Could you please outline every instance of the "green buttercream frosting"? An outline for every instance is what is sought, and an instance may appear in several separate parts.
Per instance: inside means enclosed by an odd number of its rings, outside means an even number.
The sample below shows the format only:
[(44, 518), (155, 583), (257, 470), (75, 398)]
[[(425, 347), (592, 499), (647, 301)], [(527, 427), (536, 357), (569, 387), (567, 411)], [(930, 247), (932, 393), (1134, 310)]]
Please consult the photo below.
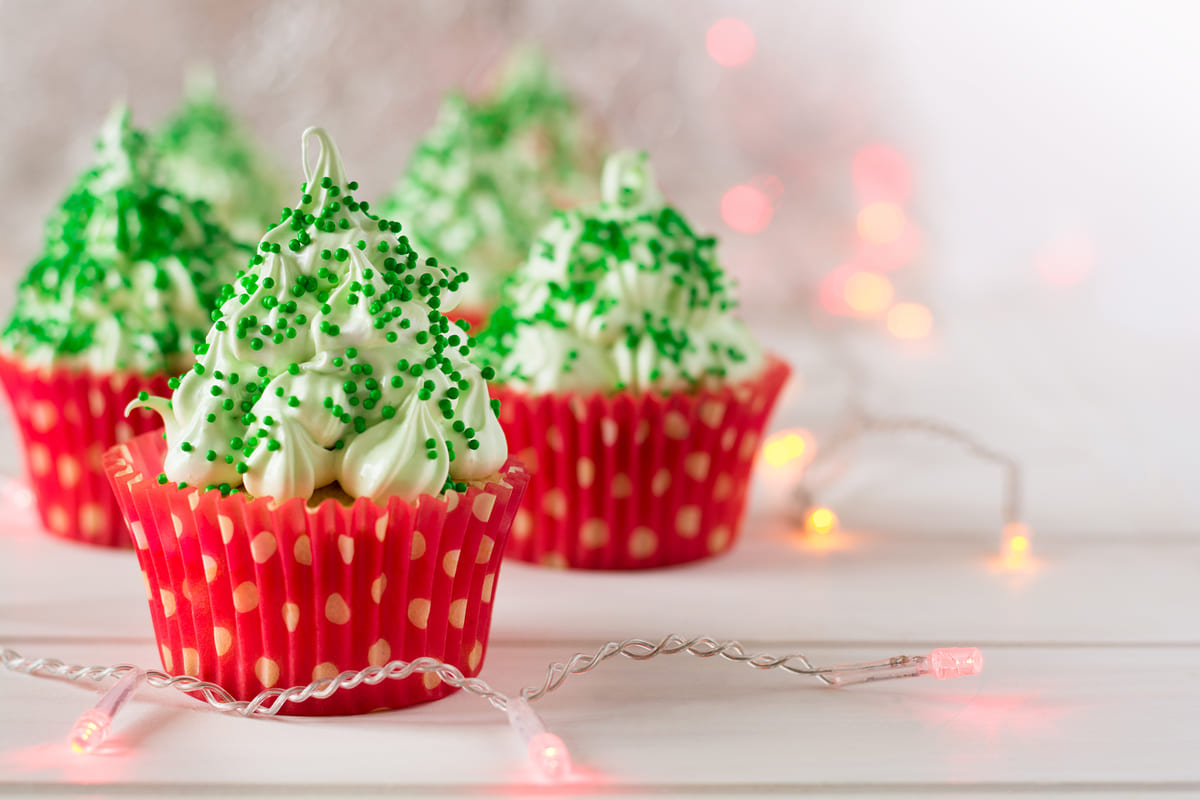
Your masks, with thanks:
[(492, 306), (502, 279), (522, 260), (538, 230), (556, 207), (566, 207), (594, 196), (599, 149), (595, 130), (579, 113), (569, 95), (553, 77), (544, 59), (535, 53), (522, 53), (512, 60), (497, 91), (488, 99), (473, 102), (457, 92), (446, 97), (434, 127), (419, 141), (395, 190), (382, 201), (384, 214), (403, 221), (418, 249), (469, 271), (473, 279), (464, 298), (464, 306)]
[(479, 359), (496, 370), (498, 380), (533, 392), (688, 390), (707, 383), (738, 381), (755, 375), (764, 364), (763, 351), (733, 314), (736, 302), (731, 281), (715, 260), (715, 239), (696, 235), (681, 214), (665, 202), (655, 183), (644, 154), (627, 151), (613, 155), (604, 166), (603, 198), (598, 204), (560, 213), (542, 230), (525, 263), (504, 283), (500, 304), (480, 338)]
[(166, 122), (155, 138), (163, 180), (185, 196), (209, 202), (218, 221), (240, 239), (253, 242), (275, 217), (284, 196), (282, 182), (270, 161), (263, 155), (229, 109), (219, 100), (211, 73), (203, 72), (190, 75), (183, 104)]
[(236, 244), (210, 218), (206, 204), (190, 200), (158, 184), (156, 158), (144, 134), (132, 127), (128, 108), (117, 107), (96, 140), (96, 164), (78, 179), (59, 209), (48, 220), (43, 251), (19, 285), (15, 309), (1, 339), (4, 347), (32, 366), (68, 366), (103, 371), (126, 369), (144, 372), (175, 369), (203, 341), (221, 282), (246, 258), (249, 249)]

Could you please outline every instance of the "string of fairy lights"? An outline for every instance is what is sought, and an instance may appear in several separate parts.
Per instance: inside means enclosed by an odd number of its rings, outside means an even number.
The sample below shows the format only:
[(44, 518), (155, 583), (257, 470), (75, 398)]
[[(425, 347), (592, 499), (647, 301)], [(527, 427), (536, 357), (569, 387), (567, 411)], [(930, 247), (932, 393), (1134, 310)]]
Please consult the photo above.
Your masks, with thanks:
[(507, 716), (509, 723), (524, 745), (531, 764), (543, 779), (558, 782), (570, 779), (572, 764), (565, 742), (550, 731), (530, 703), (561, 687), (569, 676), (587, 674), (615, 656), (642, 662), (663, 655), (685, 654), (704, 659), (718, 658), (760, 670), (778, 669), (794, 675), (813, 676), (829, 687), (840, 687), (859, 683), (927, 676), (940, 680), (980, 674), (984, 662), (979, 650), (972, 647), (938, 648), (923, 656), (902, 655), (870, 662), (819, 667), (798, 651), (779, 656), (748, 652), (740, 642), (672, 634), (656, 641), (641, 639), (608, 642), (592, 652), (578, 652), (564, 662), (551, 662), (542, 681), (508, 696), (479, 678), (467, 677), (454, 665), (429, 657), (407, 661), (399, 660), (319, 680), (304, 686), (264, 690), (250, 700), (238, 700), (219, 685), (186, 675), (172, 675), (127, 664), (104, 666), (73, 665), (51, 658), (30, 659), (9, 648), (0, 649), (0, 664), (14, 672), (60, 678), (72, 681), (118, 679), (95, 706), (82, 713), (70, 731), (69, 744), (77, 754), (96, 753), (110, 737), (115, 716), (143, 684), (201, 696), (211, 708), (248, 717), (270, 717), (279, 714), (290, 703), (327, 698), (339, 691), (432, 673), (447, 684), (486, 701)]

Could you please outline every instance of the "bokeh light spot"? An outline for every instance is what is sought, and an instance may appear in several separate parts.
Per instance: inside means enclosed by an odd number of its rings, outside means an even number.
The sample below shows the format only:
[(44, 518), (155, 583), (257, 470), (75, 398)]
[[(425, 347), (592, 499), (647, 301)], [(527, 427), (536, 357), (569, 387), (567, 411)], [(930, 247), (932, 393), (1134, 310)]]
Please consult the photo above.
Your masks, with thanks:
[(736, 67), (745, 64), (752, 57), (756, 47), (755, 35), (750, 27), (745, 21), (735, 18), (722, 18), (709, 27), (706, 36), (706, 48), (710, 57), (719, 64), (726, 67)]
[(810, 510), (805, 517), (805, 532), (811, 535), (826, 535), (836, 530), (838, 523), (837, 515), (830, 509), (825, 507), (817, 507)]
[(809, 450), (807, 433), (799, 430), (789, 430), (774, 434), (768, 438), (763, 447), (763, 458), (770, 467), (783, 467), (806, 456)]
[(933, 324), (933, 318), (929, 309), (923, 305), (916, 303), (905, 302), (896, 304), (888, 311), (886, 321), (888, 331), (896, 338), (910, 340), (922, 339), (928, 336), (932, 330)]
[(896, 242), (903, 236), (907, 223), (907, 218), (903, 208), (899, 204), (888, 201), (877, 201), (864, 206), (860, 211), (857, 218), (857, 229), (861, 238), (870, 244), (884, 245)]
[(758, 233), (766, 229), (773, 215), (773, 210), (770, 199), (763, 190), (747, 184), (742, 184), (733, 187), (726, 191), (721, 200), (721, 217), (734, 230), (744, 233)]
[(883, 200), (897, 202), (906, 200), (910, 190), (911, 176), (909, 168), (903, 156), (893, 148), (882, 144), (873, 144), (861, 148), (854, 157), (852, 164), (852, 172), (854, 184), (861, 197), (870, 201)]
[(853, 273), (846, 279), (843, 291), (846, 304), (853, 312), (863, 316), (872, 317), (880, 315), (888, 309), (894, 297), (894, 288), (892, 282), (885, 276), (870, 272), (858, 271)]

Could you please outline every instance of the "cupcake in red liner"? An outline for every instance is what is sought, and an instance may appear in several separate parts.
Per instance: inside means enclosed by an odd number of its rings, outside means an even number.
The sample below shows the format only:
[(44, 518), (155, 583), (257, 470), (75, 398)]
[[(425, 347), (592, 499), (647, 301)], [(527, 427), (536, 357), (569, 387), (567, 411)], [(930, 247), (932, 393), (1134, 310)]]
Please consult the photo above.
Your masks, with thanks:
[(155, 185), (155, 158), (142, 133), (132, 129), (127, 109), (116, 108), (97, 141), (97, 163), (80, 178), (47, 225), (44, 251), (19, 285), (15, 309), (0, 339), (0, 373), (24, 447), (26, 464), (42, 522), (49, 531), (65, 538), (97, 545), (128, 546), (128, 535), (100, 463), (104, 450), (160, 423), (144, 411), (123, 419), (124, 406), (140, 391), (164, 392), (169, 377), (187, 361), (210, 325), (209, 313), (221, 283), (215, 275), (228, 273), (249, 254), (209, 220), (207, 207)]
[[(471, 341), (463, 326), (449, 322), (462, 279), (456, 270), (416, 256), (397, 224), (369, 214), (327, 133), (315, 128), (304, 133), (322, 146), (298, 198), (263, 238), (247, 269), (225, 289), (206, 340), (169, 398), (142, 394), (132, 403), (160, 413), (165, 434), (147, 434), (108, 452), (106, 465), (146, 576), (151, 612), (165, 670), (211, 680), (243, 700), (267, 689), (301, 685), (395, 660), (434, 656), (474, 676), (484, 657), (499, 560), (529, 476), (509, 456), (483, 374), (469, 360)], [(328, 699), (286, 704), (284, 714), (351, 714), (433, 700), (452, 690), (434, 678), (417, 676), (338, 691)]]
[(142, 391), (166, 393), (168, 376), (164, 374), (113, 373), (105, 375), (67, 369), (33, 369), (0, 352), (0, 375), (19, 429), (27, 472), (43, 525), (54, 534), (87, 543), (115, 547), (130, 547), (129, 535), (102, 465), (103, 454), (106, 449), (137, 434), (160, 428), (162, 423), (151, 413), (140, 410), (126, 418), (122, 412), (129, 399)]
[(527, 502), (517, 517), (508, 555), (548, 566), (594, 569), (641, 569), (689, 562), (729, 550), (737, 540), (755, 455), (770, 413), (790, 371), (785, 363), (765, 353), (731, 313), (736, 304), (730, 282), (713, 258), (715, 240), (697, 236), (659, 194), (643, 154), (625, 152), (610, 157), (603, 176), (604, 199), (597, 205), (559, 214), (543, 231), (526, 262), (505, 284), (501, 304), (480, 339), (479, 354), (501, 408), (500, 417), (510, 448), (532, 473)]
[(496, 306), (502, 281), (521, 263), (541, 224), (557, 208), (568, 208), (598, 195), (596, 177), (602, 154), (600, 128), (580, 108), (539, 51), (518, 48), (496, 74), (482, 96), (469, 97), (457, 90), (446, 95), (436, 122), (416, 145), (394, 189), (380, 201), (386, 215), (402, 221), (410, 230), (413, 245), (424, 254), (468, 270), (471, 275), (456, 313), (475, 326)]
[[(157, 482), (167, 445), (159, 434), (151, 432), (110, 450), (104, 461), (130, 526), (146, 584), (154, 628), (165, 670), (217, 683), (239, 699), (249, 700), (264, 689), (297, 686), (398, 659), (409, 661), (428, 656), (453, 664), (469, 677), (478, 674), (486, 652), (495, 589), (505, 543), (529, 476), (516, 463), (505, 464), (496, 480), (408, 502), (393, 496), (385, 504), (358, 497), (351, 505), (330, 497), (314, 506), (297, 497), (278, 505), (270, 498), (249, 499), (245, 493), (228, 494)], [(436, 699), (454, 691), (433, 673), (337, 691), (328, 698), (285, 704), (282, 714), (339, 715), (402, 707)]]

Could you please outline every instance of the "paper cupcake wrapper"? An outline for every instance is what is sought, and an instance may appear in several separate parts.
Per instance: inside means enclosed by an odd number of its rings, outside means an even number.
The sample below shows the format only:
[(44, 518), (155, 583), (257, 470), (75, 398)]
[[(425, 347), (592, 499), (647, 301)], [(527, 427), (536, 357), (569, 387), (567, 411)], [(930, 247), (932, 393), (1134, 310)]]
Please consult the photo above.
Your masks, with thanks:
[[(385, 506), (360, 498), (349, 508), (330, 498), (313, 508), (296, 498), (275, 506), (270, 498), (255, 499), (157, 482), (166, 446), (159, 434), (146, 434), (107, 452), (104, 463), (129, 525), (146, 584), (153, 625), (165, 670), (217, 683), (238, 698), (248, 700), (267, 688), (286, 688), (392, 661), (432, 656), (458, 667), (467, 677), (477, 675), (486, 653), (494, 593), (505, 542), (529, 476), (510, 460), (499, 482), (438, 498), (423, 496), (413, 505), (393, 497)], [(402, 707), (439, 698), (454, 691), (432, 673), (340, 690), (327, 699), (286, 704), (281, 713), (303, 715), (353, 714)]]
[(129, 547), (129, 535), (102, 465), (104, 451), (138, 434), (162, 427), (156, 414), (138, 409), (126, 419), (123, 409), (142, 389), (158, 395), (169, 394), (167, 372), (148, 375), (124, 372), (100, 374), (62, 369), (32, 369), (8, 357), (0, 356), (0, 373), (23, 444), (26, 469), (42, 523), (49, 532), (66, 538), (95, 545)]
[(772, 357), (758, 378), (717, 390), (693, 393), (590, 395), (560, 394), (529, 395), (496, 386), (492, 394), (501, 400), (500, 418), (511, 452), (532, 473), (526, 500), (515, 521), (506, 555), (547, 566), (592, 569), (641, 569), (682, 563), (725, 552), (737, 541), (753, 464), (770, 412), (791, 370), (785, 363)]
[(469, 330), (472, 335), (477, 335), (482, 329), (488, 317), (489, 312), (488, 309), (482, 306), (468, 306), (453, 309), (447, 316), (452, 321), (465, 320), (470, 326)]

